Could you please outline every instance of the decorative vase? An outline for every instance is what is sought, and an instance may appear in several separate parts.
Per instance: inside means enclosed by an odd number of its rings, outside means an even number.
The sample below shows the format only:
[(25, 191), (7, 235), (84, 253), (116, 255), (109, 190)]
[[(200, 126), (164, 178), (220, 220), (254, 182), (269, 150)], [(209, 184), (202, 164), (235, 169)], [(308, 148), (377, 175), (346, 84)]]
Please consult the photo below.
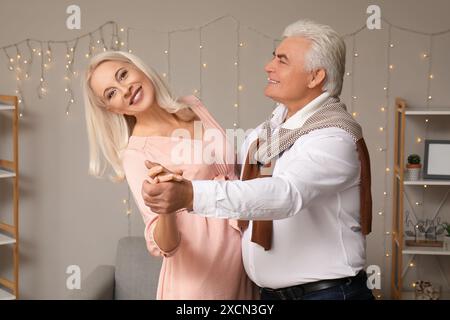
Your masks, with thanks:
[(443, 246), (445, 250), (450, 250), (450, 235), (446, 235), (444, 238), (444, 242)]
[(408, 164), (407, 163), (406, 168), (405, 180), (411, 181), (415, 181), (420, 179), (421, 168), (421, 164)]

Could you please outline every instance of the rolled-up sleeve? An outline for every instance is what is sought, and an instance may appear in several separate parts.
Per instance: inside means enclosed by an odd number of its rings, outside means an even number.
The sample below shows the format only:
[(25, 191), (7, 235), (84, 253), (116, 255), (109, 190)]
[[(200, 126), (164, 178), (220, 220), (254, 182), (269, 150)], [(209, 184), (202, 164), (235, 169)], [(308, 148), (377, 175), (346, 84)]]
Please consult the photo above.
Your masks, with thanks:
[(163, 256), (168, 257), (174, 254), (177, 250), (179, 246), (169, 252), (161, 249), (156, 242), (154, 238), (154, 233), (159, 214), (152, 212), (148, 206), (146, 206), (142, 197), (142, 186), (147, 177), (148, 170), (145, 165), (145, 160), (153, 160), (151, 159), (146, 159), (144, 152), (138, 150), (128, 149), (122, 154), (122, 162), (128, 184), (134, 199), (143, 219), (145, 225), (144, 234), (148, 251), (155, 256)]
[(330, 135), (325, 135), (310, 139), (306, 143), (295, 143), (290, 150), (293, 154), (288, 163), (277, 162), (273, 177), (256, 179), (244, 181), (192, 181), (194, 193), (193, 208), (195, 213), (210, 217), (255, 220), (261, 220), (284, 219), (296, 214), (318, 198), (342, 191), (349, 187), (359, 183), (359, 162), (355, 146), (350, 136)]

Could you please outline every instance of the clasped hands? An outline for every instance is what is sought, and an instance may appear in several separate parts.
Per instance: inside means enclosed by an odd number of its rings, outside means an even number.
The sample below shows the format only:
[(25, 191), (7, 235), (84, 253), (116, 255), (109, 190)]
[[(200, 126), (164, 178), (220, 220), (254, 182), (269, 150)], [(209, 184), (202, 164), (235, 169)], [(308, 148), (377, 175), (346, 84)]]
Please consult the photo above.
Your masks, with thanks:
[(154, 213), (161, 214), (168, 214), (176, 212), (178, 210), (185, 208), (191, 211), (193, 207), (193, 189), (191, 181), (183, 178), (181, 170), (171, 171), (157, 163), (145, 161), (145, 165), (149, 170), (148, 174), (149, 180), (144, 180), (142, 187), (142, 195), (144, 202)]

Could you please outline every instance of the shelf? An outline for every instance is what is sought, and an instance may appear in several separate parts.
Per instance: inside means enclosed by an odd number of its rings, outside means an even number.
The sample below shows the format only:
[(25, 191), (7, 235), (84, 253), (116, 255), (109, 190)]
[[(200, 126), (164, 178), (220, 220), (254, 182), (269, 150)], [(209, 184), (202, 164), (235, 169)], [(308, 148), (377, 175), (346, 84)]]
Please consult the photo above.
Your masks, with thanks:
[(7, 178), (14, 177), (16, 176), (14, 172), (9, 171), (1, 169), (0, 170), (0, 178)]
[[(415, 300), (415, 292), (413, 291), (402, 291), (402, 300)], [(440, 300), (450, 300), (450, 293), (448, 292), (441, 292), (441, 295)]]
[[(450, 180), (441, 180), (435, 179), (437, 180), (430, 179), (426, 179), (424, 180), (420, 180), (412, 181), (404, 180), (403, 183), (405, 185), (439, 185), (437, 186), (441, 185), (444, 186), (449, 185), (450, 187)], [(399, 175), (396, 175), (397, 179), (400, 180), (400, 179)]]
[(402, 254), (406, 254), (425, 255), (449, 255), (450, 257), (450, 250), (447, 250), (443, 248), (435, 247), (416, 247), (404, 246), (404, 249), (402, 250)]
[(0, 110), (14, 110), (15, 108), (15, 106), (13, 105), (8, 105), (0, 102)]
[(431, 180), (426, 180), (408, 181), (404, 181), (404, 185), (450, 185), (450, 180), (433, 180), (429, 179)]
[(450, 115), (450, 107), (446, 107), (436, 108), (437, 107), (431, 108), (423, 108), (425, 107), (419, 108), (410, 108), (408, 107), (405, 111), (405, 115)]
[(15, 242), (17, 241), (13, 238), (5, 235), (1, 233), (0, 234), (0, 245), (11, 244), (17, 243)]
[(0, 300), (14, 300), (17, 298), (14, 295), (0, 288)]

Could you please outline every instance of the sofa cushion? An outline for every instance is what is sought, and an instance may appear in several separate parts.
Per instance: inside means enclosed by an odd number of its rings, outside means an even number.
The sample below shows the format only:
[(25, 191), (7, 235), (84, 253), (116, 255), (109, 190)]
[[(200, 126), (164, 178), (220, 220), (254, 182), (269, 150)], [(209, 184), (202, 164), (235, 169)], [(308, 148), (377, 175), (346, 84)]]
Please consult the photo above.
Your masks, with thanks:
[(144, 237), (124, 237), (118, 242), (116, 261), (115, 284), (115, 300), (125, 300), (129, 299), (138, 300), (156, 299), (156, 295), (158, 282), (162, 261), (162, 257), (155, 257), (149, 254)]

